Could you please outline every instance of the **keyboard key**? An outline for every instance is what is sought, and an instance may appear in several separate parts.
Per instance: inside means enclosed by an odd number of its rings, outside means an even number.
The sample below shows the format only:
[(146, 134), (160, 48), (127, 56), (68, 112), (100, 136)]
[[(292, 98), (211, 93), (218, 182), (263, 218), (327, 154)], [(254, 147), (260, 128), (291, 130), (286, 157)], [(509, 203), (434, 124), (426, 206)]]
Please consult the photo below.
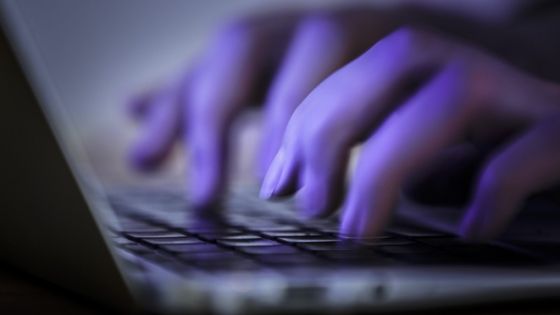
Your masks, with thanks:
[(215, 261), (230, 260), (237, 259), (241, 257), (240, 255), (233, 252), (225, 251), (212, 251), (208, 252), (197, 252), (183, 253), (177, 256), (180, 260), (188, 262), (204, 262)]
[(217, 239), (226, 241), (231, 240), (253, 240), (262, 239), (260, 236), (252, 234), (242, 234), (238, 235), (236, 235), (224, 236)]
[(156, 232), (164, 230), (162, 227), (128, 218), (123, 218), (119, 217), (118, 221), (120, 226), (120, 230), (124, 231), (133, 232)]
[(226, 240), (235, 240), (240, 239), (238, 240), (251, 239), (258, 239), (262, 238), (260, 236), (244, 232), (238, 231), (234, 232), (222, 233), (204, 233), (196, 234), (202, 238), (210, 240), (217, 240), (221, 239)]
[(330, 242), (337, 242), (341, 241), (339, 239), (335, 237), (324, 236), (318, 235), (320, 236), (314, 236), (292, 237), (284, 237), (278, 238), (281, 240), (286, 242), (295, 243), (309, 243)]
[(203, 243), (203, 241), (199, 239), (192, 237), (160, 237), (156, 238), (144, 238), (143, 240), (151, 244), (156, 245), (166, 245), (187, 244), (198, 244)]
[(356, 243), (351, 243), (343, 241), (325, 241), (323, 242), (314, 242), (298, 243), (299, 246), (305, 249), (315, 251), (353, 251), (365, 248)]
[(262, 239), (251, 240), (253, 239), (247, 240), (223, 240), (217, 241), (220, 243), (228, 246), (239, 247), (245, 247), (266, 246), (270, 246), (279, 245), (279, 243), (275, 241), (271, 240), (264, 239), (260, 238)]
[(258, 246), (246, 247), (240, 248), (241, 251), (248, 254), (260, 255), (277, 254), (295, 254), (301, 251), (291, 246), (283, 245), (273, 245), (271, 246)]
[(173, 231), (165, 230), (161, 230), (159, 231), (149, 231), (123, 232), (123, 234), (131, 236), (137, 238), (165, 238), (180, 237), (184, 237), (187, 235)]
[(164, 250), (176, 254), (188, 253), (201, 252), (226, 251), (228, 249), (221, 248), (214, 244), (206, 243), (197, 243), (193, 244), (173, 244), (159, 245)]
[(237, 233), (241, 232), (240, 230), (232, 227), (224, 226), (217, 226), (219, 227), (208, 225), (198, 225), (194, 224), (192, 225), (182, 226), (182, 228), (186, 231), (190, 233), (197, 234), (216, 234)]
[(192, 230), (190, 231), (202, 237), (210, 239), (215, 239), (223, 237), (241, 235), (246, 234), (246, 233), (238, 229), (232, 228), (225, 228), (227, 229), (214, 230), (210, 229), (204, 230)]
[(269, 231), (265, 232), (261, 232), (264, 234), (270, 237), (313, 237), (320, 236), (320, 234), (312, 232), (298, 231)]
[(127, 238), (120, 236), (116, 236), (118, 237), (113, 237), (112, 240), (117, 246), (120, 246), (127, 245), (136, 243), (138, 243), (134, 241)]
[(303, 230), (299, 227), (287, 225), (273, 225), (270, 224), (266, 225), (261, 225), (263, 226), (255, 225), (248, 225), (248, 229), (258, 231), (263, 233), (272, 232), (300, 232)]

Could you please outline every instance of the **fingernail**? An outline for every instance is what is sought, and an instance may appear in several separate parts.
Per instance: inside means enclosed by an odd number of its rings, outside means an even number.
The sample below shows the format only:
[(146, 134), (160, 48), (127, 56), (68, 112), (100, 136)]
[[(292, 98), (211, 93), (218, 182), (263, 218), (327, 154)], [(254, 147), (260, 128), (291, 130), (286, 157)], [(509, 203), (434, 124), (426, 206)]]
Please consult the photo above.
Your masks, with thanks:
[(260, 197), (263, 199), (269, 199), (274, 197), (282, 171), (284, 162), (284, 154), (283, 150), (280, 150), (275, 157), (272, 162), (264, 178), (262, 185), (261, 184)]

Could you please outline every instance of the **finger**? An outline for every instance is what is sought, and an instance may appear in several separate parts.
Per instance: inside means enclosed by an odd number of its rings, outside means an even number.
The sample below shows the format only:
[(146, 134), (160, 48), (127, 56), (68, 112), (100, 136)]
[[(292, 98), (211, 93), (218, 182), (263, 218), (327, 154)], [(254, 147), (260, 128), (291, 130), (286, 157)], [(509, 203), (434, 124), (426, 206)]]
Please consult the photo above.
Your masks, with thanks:
[(390, 117), (383, 125), (365, 144), (352, 181), (344, 210), (341, 228), (341, 234), (363, 237), (375, 236), (380, 233), (390, 219), (392, 209), (397, 199), (400, 188), (408, 174), (434, 157), (437, 152), (459, 138), (475, 111), (473, 93), (464, 89), (470, 85), (466, 83), (465, 65), (451, 63), (425, 87), (399, 110)]
[[(467, 48), (456, 54), (430, 83), (424, 87), (400, 109), (384, 122), (383, 126), (368, 140), (357, 168), (345, 207), (342, 223), (342, 232), (350, 235), (361, 236), (374, 236), (380, 233), (390, 218), (392, 207), (406, 178), (436, 156), (438, 152), (464, 138), (470, 133), (475, 133), (482, 118), (496, 117), (496, 121), (509, 121), (522, 126), (553, 111), (558, 111), (557, 100), (558, 91), (542, 84), (491, 57)], [(523, 106), (519, 103), (522, 101), (533, 100), (534, 106)], [(500, 133), (501, 128), (511, 128), (499, 126), (494, 131)]]
[[(298, 177), (297, 177), (300, 167), (300, 160), (295, 154), (286, 152), (286, 149), (280, 148), (271, 163), (261, 186), (260, 197), (264, 199), (271, 199), (276, 197), (280, 197), (292, 194), (297, 186)], [(279, 183), (283, 183), (282, 187), (277, 186)]]
[[(355, 143), (373, 131), (377, 125), (396, 104), (406, 91), (406, 83), (415, 80), (418, 73), (436, 68), (446, 60), (452, 51), (452, 45), (434, 38), (426, 32), (405, 28), (394, 32), (379, 42), (363, 55), (330, 76), (311, 92), (294, 114), (286, 131), (284, 145), (286, 153), (302, 156), (303, 188), (300, 195), (304, 209), (310, 214), (319, 215), (330, 212), (336, 208), (336, 201), (341, 190), (347, 153)], [(279, 191), (292, 179), (288, 177), (285, 182), (280, 181), (275, 185)], [(295, 159), (291, 155), (285, 159)]]
[(267, 28), (260, 24), (243, 23), (234, 25), (222, 33), (215, 44), (205, 56), (194, 79), (187, 97), (188, 104), (184, 119), (188, 122), (185, 134), (185, 139), (193, 157), (190, 169), (190, 179), (194, 203), (200, 205), (213, 204), (222, 193), (227, 179), (227, 161), (230, 127), (235, 117), (250, 101), (270, 55), (276, 53), (269, 50), (278, 48), (276, 41), (279, 37), (273, 34), (284, 32), (283, 28)]
[(500, 234), (521, 208), (523, 201), (530, 195), (560, 182), (560, 118), (554, 117), (539, 124), (515, 140), (490, 160), (483, 172), (473, 201), (466, 214), (461, 227), (461, 233), (466, 239), (480, 241), (491, 239)]
[(129, 157), (131, 164), (140, 170), (151, 170), (160, 165), (170, 153), (176, 140), (181, 128), (181, 93), (186, 88), (189, 83), (187, 78), (177, 83), (144, 100), (142, 105), (138, 105), (137, 114), (143, 116), (143, 124), (140, 135), (130, 150)]
[(272, 85), (267, 98), (260, 170), (260, 175), (263, 176), (280, 147), (286, 126), (295, 109), (308, 94), (315, 87), (329, 75), (352, 58), (358, 52), (365, 48), (382, 30), (377, 29), (368, 31), (361, 30), (360, 36), (356, 36), (357, 26), (364, 24), (364, 19), (371, 18), (371, 14), (366, 16), (361, 12), (342, 11), (338, 12), (323, 12), (307, 17), (300, 22), (278, 73)]

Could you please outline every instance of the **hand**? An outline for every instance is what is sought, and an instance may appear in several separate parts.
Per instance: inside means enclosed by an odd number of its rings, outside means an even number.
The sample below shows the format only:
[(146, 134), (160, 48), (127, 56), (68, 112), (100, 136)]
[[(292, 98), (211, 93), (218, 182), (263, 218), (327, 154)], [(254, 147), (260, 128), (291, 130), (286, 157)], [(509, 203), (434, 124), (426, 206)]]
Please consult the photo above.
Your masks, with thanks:
[[(308, 216), (322, 216), (333, 213), (343, 201), (341, 233), (351, 236), (368, 237), (381, 233), (391, 217), (391, 211), (406, 180), (452, 145), (463, 143), (480, 144), (499, 144), (481, 170), (478, 183), (462, 224), (461, 232), (464, 237), (475, 240), (491, 239), (502, 231), (520, 208), (524, 199), (531, 194), (560, 181), (560, 86), (533, 77), (480, 50), (430, 31), (403, 27), (383, 39), (362, 55), (328, 77), (315, 88), (295, 111), (288, 124), (282, 146), (267, 172), (261, 192), (264, 197), (290, 195), (299, 189), (297, 198), (301, 209)], [(347, 193), (343, 192), (346, 167), (350, 149), (364, 139), (364, 145)]]
[(338, 68), (352, 59), (389, 31), (392, 24), (386, 22), (387, 18), (373, 11), (357, 8), (349, 10), (326, 11), (310, 14), (300, 13), (255, 17), (235, 22), (225, 27), (195, 65), (189, 69), (183, 77), (139, 98), (131, 104), (131, 113), (142, 122), (141, 134), (131, 150), (130, 157), (131, 163), (140, 169), (148, 170), (158, 166), (165, 160), (177, 140), (182, 141), (191, 153), (190, 177), (192, 198), (196, 204), (206, 206), (215, 202), (225, 188), (227, 171), (226, 166), (230, 126), (239, 113), (261, 93), (263, 79), (271, 70), (276, 73), (265, 99), (265, 119), (260, 174), (264, 173), (279, 147), (286, 125), (294, 110), (315, 86)]

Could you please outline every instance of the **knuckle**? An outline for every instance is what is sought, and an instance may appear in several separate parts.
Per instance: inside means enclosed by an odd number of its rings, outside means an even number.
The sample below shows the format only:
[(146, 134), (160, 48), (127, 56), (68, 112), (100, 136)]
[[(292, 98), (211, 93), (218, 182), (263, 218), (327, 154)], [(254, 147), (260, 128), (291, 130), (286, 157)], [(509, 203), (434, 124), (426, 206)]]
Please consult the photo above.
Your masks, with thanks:
[(380, 40), (375, 44), (359, 58), (367, 68), (389, 67), (391, 72), (399, 73), (427, 67), (432, 64), (440, 63), (448, 50), (447, 42), (431, 32), (412, 26), (402, 26)]
[(422, 40), (425, 39), (426, 32), (416, 27), (408, 25), (405, 25), (400, 27), (391, 33), (387, 38), (394, 41), (395, 43), (399, 43), (403, 45), (412, 46), (422, 43)]
[(232, 51), (243, 50), (248, 47), (251, 47), (259, 39), (259, 28), (257, 24), (250, 20), (247, 19), (243, 20), (236, 20), (228, 23), (218, 30), (213, 42), (206, 54), (215, 58), (221, 59), (225, 51)]
[(233, 38), (237, 39), (241, 39), (249, 37), (253, 32), (254, 28), (254, 24), (251, 20), (247, 19), (237, 19), (227, 23), (219, 30), (217, 38), (220, 39), (229, 39)]
[(453, 95), (453, 101), (445, 102), (433, 102), (425, 105), (431, 107), (440, 112), (453, 117), (471, 117), (472, 114), (479, 115), (488, 99), (488, 96), (491, 92), (488, 81), (488, 76), (485, 69), (469, 56), (453, 56), (445, 65), (438, 75), (434, 82), (439, 88), (445, 88), (450, 95)]
[(492, 79), (491, 73), (488, 72), (487, 68), (477, 61), (471, 56), (456, 56), (449, 62), (449, 67), (456, 81), (461, 88), (466, 101), (460, 103), (470, 106), (479, 106), (487, 101), (492, 92), (492, 87), (495, 85), (490, 82)]
[(343, 30), (342, 26), (332, 14), (324, 12), (325, 13), (320, 13), (311, 15), (304, 18), (300, 23), (298, 30), (301, 33), (316, 37), (317, 36), (321, 37), (330, 36), (342, 32)]
[(374, 52), (380, 51), (401, 57), (402, 58), (409, 58), (414, 56), (418, 52), (426, 49), (428, 42), (428, 32), (412, 26), (402, 26), (385, 37), (376, 44), (371, 51)]

